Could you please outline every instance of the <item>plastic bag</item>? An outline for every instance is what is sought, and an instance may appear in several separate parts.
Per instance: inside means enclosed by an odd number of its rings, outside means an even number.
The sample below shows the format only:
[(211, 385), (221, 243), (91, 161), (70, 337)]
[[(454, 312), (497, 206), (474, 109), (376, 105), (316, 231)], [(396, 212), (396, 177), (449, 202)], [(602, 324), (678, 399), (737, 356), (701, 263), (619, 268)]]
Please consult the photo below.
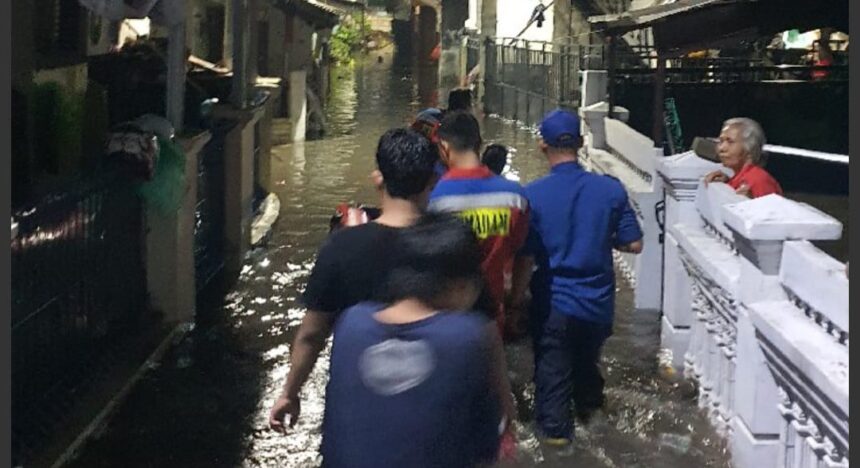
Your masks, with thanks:
[(185, 170), (186, 158), (179, 145), (172, 141), (159, 139), (159, 155), (155, 175), (152, 180), (141, 185), (138, 190), (138, 194), (144, 199), (148, 206), (152, 207), (159, 213), (163, 215), (169, 215), (176, 212), (180, 208), (186, 189), (186, 177)]

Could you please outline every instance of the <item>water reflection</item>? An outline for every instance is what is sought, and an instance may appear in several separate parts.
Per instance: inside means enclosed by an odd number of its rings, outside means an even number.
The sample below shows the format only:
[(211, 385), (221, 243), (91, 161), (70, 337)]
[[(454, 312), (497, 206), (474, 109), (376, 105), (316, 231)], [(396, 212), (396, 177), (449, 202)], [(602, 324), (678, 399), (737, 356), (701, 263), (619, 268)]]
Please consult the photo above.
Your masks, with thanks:
[[(286, 437), (264, 431), (268, 407), (277, 396), (286, 373), (289, 349), (284, 346), (304, 312), (294, 301), (304, 287), (315, 250), (324, 239), (331, 210), (340, 201), (376, 202), (376, 195), (366, 176), (374, 169), (374, 153), (378, 137), (389, 128), (406, 124), (420, 108), (439, 104), (430, 89), (435, 88), (436, 78), (425, 69), (403, 70), (373, 61), (350, 71), (356, 78), (333, 80), (332, 103), (329, 119), (332, 125), (327, 139), (276, 148), (293, 173), (280, 175), (289, 182), (277, 191), (285, 203), (271, 245), (291, 245), (289, 249), (266, 253), (274, 270), (267, 282), (281, 294), (289, 297), (276, 306), (269, 301), (253, 305), (267, 310), (257, 317), (266, 338), (278, 337), (265, 352), (267, 366), (266, 396), (258, 407), (253, 435), (247, 442), (254, 461), (248, 466), (315, 466), (319, 462), (316, 451), (319, 444), (328, 351), (321, 358), (304, 391), (301, 423)], [(620, 294), (619, 330), (607, 346), (609, 358), (605, 364), (610, 384), (606, 392), (610, 408), (606, 419), (577, 429), (577, 456), (561, 460), (541, 451), (531, 420), (533, 401), (530, 348), (524, 343), (509, 347), (508, 352), (521, 418), (517, 425), (523, 466), (725, 466), (721, 445), (706, 441), (716, 440), (689, 395), (682, 395), (660, 384), (654, 373), (659, 321), (642, 325), (633, 311), (629, 291), (622, 290)], [(505, 177), (525, 183), (543, 175), (549, 167), (539, 154), (534, 129), (487, 117), (481, 122), (486, 142), (504, 143), (512, 148)], [(678, 449), (677, 439), (688, 444)], [(265, 287), (265, 283), (248, 287)]]
[[(181, 351), (168, 356), (163, 367), (140, 385), (101, 443), (90, 447), (76, 466), (180, 466), (305, 467), (320, 466), (318, 451), (330, 346), (324, 351), (303, 391), (302, 416), (287, 437), (267, 430), (268, 410), (277, 397), (289, 367), (290, 341), (305, 312), (298, 300), (306, 284), (316, 251), (327, 235), (329, 217), (337, 203), (350, 200), (376, 204), (376, 193), (369, 180), (378, 138), (385, 130), (408, 123), (419, 109), (437, 104), (430, 89), (435, 87), (435, 74), (423, 69), (392, 68), (390, 59), (334, 71), (327, 120), (331, 126), (326, 139), (273, 147), (271, 185), (281, 200), (281, 213), (267, 247), (251, 253), (235, 287), (219, 306), (198, 311), (198, 325), (194, 338), (194, 364), (178, 370), (174, 364)], [(577, 430), (577, 452), (573, 458), (556, 459), (540, 450), (531, 421), (533, 394), (530, 347), (522, 343), (508, 348), (511, 375), (521, 418), (517, 423), (522, 459), (520, 466), (636, 466), (649, 467), (726, 466), (721, 449), (689, 396), (661, 383), (654, 375), (659, 321), (634, 313), (629, 291), (622, 288), (615, 336), (606, 344), (609, 409), (607, 419)], [(513, 146), (507, 176), (525, 183), (545, 174), (548, 165), (537, 155), (537, 142), (532, 130), (488, 117), (481, 122), (486, 140)]]

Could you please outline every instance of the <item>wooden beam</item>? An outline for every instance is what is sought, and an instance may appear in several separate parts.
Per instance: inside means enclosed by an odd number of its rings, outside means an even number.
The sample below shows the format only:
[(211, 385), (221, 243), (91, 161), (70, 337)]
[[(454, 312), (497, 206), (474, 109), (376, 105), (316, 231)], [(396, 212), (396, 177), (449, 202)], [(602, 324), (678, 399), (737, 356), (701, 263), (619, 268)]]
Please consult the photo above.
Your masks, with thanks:
[(658, 51), (657, 66), (654, 78), (652, 122), (652, 138), (654, 142), (658, 147), (662, 147), (664, 120), (664, 102), (665, 88), (666, 60), (663, 54)]
[(173, 126), (176, 134), (182, 132), (184, 121), (184, 109), (186, 74), (186, 21), (182, 22), (169, 28), (168, 44), (166, 98), (166, 116)]
[(615, 42), (616, 38), (613, 34), (608, 37), (608, 51), (607, 56), (608, 64), (607, 89), (608, 111), (608, 115), (611, 119), (613, 115), (615, 101), (616, 97), (614, 91), (614, 84), (616, 72)]

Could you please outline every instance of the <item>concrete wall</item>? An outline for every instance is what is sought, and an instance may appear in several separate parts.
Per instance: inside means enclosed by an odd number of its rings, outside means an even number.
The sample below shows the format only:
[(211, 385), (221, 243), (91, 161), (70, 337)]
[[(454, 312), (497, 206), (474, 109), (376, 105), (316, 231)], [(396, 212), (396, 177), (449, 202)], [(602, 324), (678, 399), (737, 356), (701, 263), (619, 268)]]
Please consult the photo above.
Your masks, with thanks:
[(286, 21), (290, 21), (289, 31), (287, 37), (288, 43), (287, 47), (289, 52), (288, 71), (309, 70), (312, 65), (313, 60), (312, 55), (312, 43), (311, 39), (314, 32), (313, 27), (296, 16), (288, 16)]
[(585, 45), (589, 44), (589, 36), (591, 28), (587, 20), (589, 13), (567, 1), (556, 1), (553, 5), (553, 14), (552, 41), (556, 43), (568, 45)]
[(87, 20), (86, 43), (86, 52), (88, 56), (107, 54), (111, 47), (118, 40), (118, 28), (114, 29), (112, 25), (112, 21), (101, 18), (93, 14), (88, 14)]
[(288, 51), (286, 46), (287, 34), (286, 24), (287, 18), (279, 9), (268, 7), (268, 44), (269, 76), (286, 78)]
[(211, 137), (207, 131), (199, 134), (178, 140), (186, 157), (184, 195), (179, 209), (175, 213), (166, 214), (147, 208), (146, 213), (146, 261), (147, 283), (151, 306), (164, 314), (165, 321), (169, 323), (193, 322), (195, 315), (196, 287), (195, 280), (194, 240), (195, 216), (197, 201), (197, 177), (199, 153)]
[(228, 176), (225, 181), (225, 271), (231, 275), (238, 274), (247, 251), (250, 247), (250, 228), (253, 215), (252, 205), (255, 175), (254, 170), (254, 128), (258, 121), (265, 116), (266, 106), (239, 110), (225, 105), (216, 107), (213, 111), (213, 116), (235, 121), (236, 125), (226, 136), (224, 145), (225, 157), (225, 172)]

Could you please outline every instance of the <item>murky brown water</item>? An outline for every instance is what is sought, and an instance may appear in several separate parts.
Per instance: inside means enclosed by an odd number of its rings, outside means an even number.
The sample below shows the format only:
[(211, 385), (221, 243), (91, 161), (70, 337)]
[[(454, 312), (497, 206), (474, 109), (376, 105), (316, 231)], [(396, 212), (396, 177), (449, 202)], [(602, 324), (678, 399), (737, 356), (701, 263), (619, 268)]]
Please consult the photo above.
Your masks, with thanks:
[[(110, 425), (83, 452), (73, 466), (139, 466), (310, 467), (319, 465), (318, 449), (328, 360), (327, 350), (305, 386), (300, 423), (286, 437), (267, 430), (267, 413), (287, 375), (290, 338), (304, 311), (296, 300), (305, 285), (315, 252), (326, 235), (329, 218), (336, 203), (348, 200), (376, 203), (368, 178), (378, 137), (388, 128), (405, 125), (418, 110), (434, 103), (435, 69), (405, 73), (391, 70), (388, 55), (382, 64), (369, 60), (366, 64), (335, 71), (329, 114), (330, 133), (324, 140), (276, 147), (273, 152), (272, 177), (266, 184), (281, 198), (281, 213), (267, 248), (252, 252), (237, 283), (222, 301), (200, 306), (197, 329), (135, 388)], [(509, 346), (510, 370), (520, 408), (521, 466), (656, 467), (728, 466), (720, 443), (699, 414), (690, 392), (656, 378), (656, 356), (659, 326), (655, 316), (632, 311), (630, 290), (620, 287), (615, 335), (607, 344), (604, 358), (608, 377), (607, 417), (577, 430), (576, 454), (562, 460), (540, 450), (531, 427), (531, 353), (526, 343)], [(534, 135), (509, 123), (489, 118), (482, 122), (486, 140), (516, 147), (509, 176), (525, 183), (543, 174), (546, 165), (537, 157)]]

